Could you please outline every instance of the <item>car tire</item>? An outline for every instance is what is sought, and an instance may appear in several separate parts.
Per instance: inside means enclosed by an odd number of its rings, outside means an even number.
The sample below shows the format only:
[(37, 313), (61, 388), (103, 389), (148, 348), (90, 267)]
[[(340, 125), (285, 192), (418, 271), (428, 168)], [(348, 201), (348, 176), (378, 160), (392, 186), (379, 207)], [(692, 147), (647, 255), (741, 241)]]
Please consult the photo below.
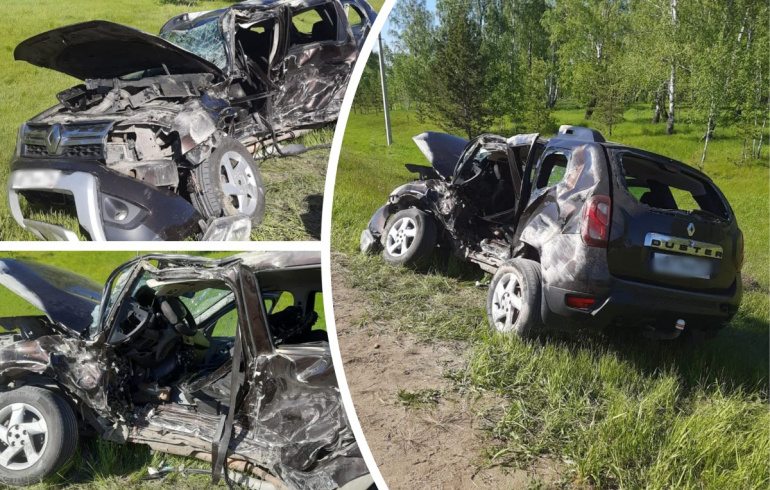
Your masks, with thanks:
[[(52, 475), (71, 459), (75, 453), (78, 441), (78, 430), (76, 417), (71, 407), (59, 396), (49, 390), (30, 386), (26, 386), (0, 394), (0, 424), (5, 432), (0, 436), (0, 483), (13, 486), (23, 486), (36, 483)], [(34, 448), (29, 453), (26, 447)], [(33, 430), (38, 433), (30, 435)], [(17, 446), (23, 449), (16, 450)]]
[(487, 316), (489, 324), (492, 330), (506, 334), (514, 334), (523, 339), (532, 339), (537, 338), (544, 328), (541, 315), (542, 281), (540, 264), (531, 260), (523, 259), (513, 259), (503, 264), (495, 273), (490, 284), (487, 299)]
[(224, 138), (212, 154), (192, 171), (198, 188), (191, 192), (194, 206), (207, 218), (216, 218), (226, 216), (247, 215), (255, 227), (261, 224), (265, 209), (265, 193), (260, 172), (252, 156), (241, 143), (230, 138)]
[(383, 254), (383, 260), (387, 263), (394, 265), (405, 265), (413, 267), (420, 267), (430, 263), (432, 253), (436, 245), (437, 235), (436, 225), (433, 219), (425, 213), (415, 208), (408, 208), (398, 212), (389, 220), (382, 235)]

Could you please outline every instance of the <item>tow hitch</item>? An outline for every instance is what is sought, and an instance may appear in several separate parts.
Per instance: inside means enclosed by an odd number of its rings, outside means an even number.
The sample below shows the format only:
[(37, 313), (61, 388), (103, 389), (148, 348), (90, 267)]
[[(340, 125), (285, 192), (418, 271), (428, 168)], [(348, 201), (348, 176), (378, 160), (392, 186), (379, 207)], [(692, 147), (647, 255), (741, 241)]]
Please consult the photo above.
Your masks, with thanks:
[(647, 338), (657, 340), (672, 340), (678, 338), (683, 332), (685, 328), (685, 319), (680, 319), (676, 322), (673, 330), (663, 330), (652, 327), (647, 327), (642, 334)]

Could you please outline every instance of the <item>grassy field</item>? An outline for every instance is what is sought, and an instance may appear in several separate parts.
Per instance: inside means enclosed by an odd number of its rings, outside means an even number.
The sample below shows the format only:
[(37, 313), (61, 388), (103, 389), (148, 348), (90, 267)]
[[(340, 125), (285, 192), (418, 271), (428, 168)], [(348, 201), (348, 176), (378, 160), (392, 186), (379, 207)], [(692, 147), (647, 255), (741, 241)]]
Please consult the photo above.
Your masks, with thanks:
[[(361, 324), (388, 324), (428, 342), (434, 338), (464, 341), (468, 347), (468, 368), (445, 375), (455, 380), (460, 393), (472, 397), (489, 392), (504, 401), (503, 408), (484, 414), (490, 441), (483, 457), (488, 465), (523, 467), (543, 456), (562, 462), (565, 472), (561, 480), (566, 486), (609, 488), (766, 488), (770, 482), (770, 414), (768, 410), (768, 325), (770, 285), (768, 270), (768, 158), (736, 167), (741, 148), (731, 128), (719, 128), (704, 169), (726, 193), (746, 238), (745, 293), (740, 312), (720, 336), (693, 349), (620, 335), (578, 335), (574, 337), (555, 337), (537, 345), (489, 333), (485, 317), (485, 290), (473, 285), (482, 276), (471, 267), (452, 261), (447, 272), (422, 274), (383, 265), (380, 256), (366, 257), (357, 252), (360, 232), (393, 188), (414, 178), (402, 164), (426, 162), (410, 137), (436, 126), (417, 120), (414, 114), (397, 111), (392, 114), (394, 145), (386, 147), (382, 115), (350, 115), (337, 175), (333, 207), (332, 248), (350, 286), (366, 293), (372, 304)], [(679, 123), (674, 136), (665, 136), (665, 125), (650, 125), (651, 111), (638, 105), (625, 112), (626, 122), (615, 128), (611, 139), (672, 157), (692, 165), (699, 162), (702, 128)], [(585, 124), (581, 110), (561, 110), (553, 114), (559, 124)]]
[[(178, 5), (160, 0), (7, 0), (3, 2), (4, 15), (0, 20), (0, 130), (0, 167), (0, 184), (5, 188), (8, 175), (8, 163), (14, 153), (19, 126), (30, 118), (57, 103), (56, 93), (81, 82), (58, 72), (35, 67), (27, 63), (14, 61), (13, 52), (17, 44), (33, 35), (64, 25), (96, 19), (107, 20), (128, 25), (155, 34), (168, 19), (182, 12), (216, 9), (234, 3), (220, 0), (182, 2)], [(252, 240), (320, 240), (321, 203), (325, 180), (328, 150), (320, 150), (284, 159), (271, 159), (259, 163), (266, 191), (266, 215), (263, 225), (252, 232)], [(4, 192), (0, 202), (0, 241), (13, 240), (35, 240), (34, 235), (20, 228), (10, 215)], [(60, 212), (53, 218), (48, 210), (32, 206), (27, 206), (29, 218), (53, 222), (74, 230), (79, 230), (76, 218), (72, 214)], [(323, 129), (312, 133), (304, 138), (311, 145), (330, 142), (333, 130)], [(375, 7), (380, 8), (382, 1), (376, 1)]]

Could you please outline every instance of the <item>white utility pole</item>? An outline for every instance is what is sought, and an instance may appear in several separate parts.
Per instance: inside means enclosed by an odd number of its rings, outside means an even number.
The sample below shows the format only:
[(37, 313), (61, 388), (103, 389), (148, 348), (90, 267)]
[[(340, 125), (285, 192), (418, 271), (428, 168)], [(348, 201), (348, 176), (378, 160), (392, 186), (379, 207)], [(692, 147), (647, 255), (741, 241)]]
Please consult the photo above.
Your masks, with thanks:
[(386, 130), (387, 144), (389, 147), (392, 143), (392, 136), (390, 119), (389, 110), (387, 90), (384, 57), (381, 35), (378, 35), (379, 57), (379, 63), (380, 71), (384, 111)]

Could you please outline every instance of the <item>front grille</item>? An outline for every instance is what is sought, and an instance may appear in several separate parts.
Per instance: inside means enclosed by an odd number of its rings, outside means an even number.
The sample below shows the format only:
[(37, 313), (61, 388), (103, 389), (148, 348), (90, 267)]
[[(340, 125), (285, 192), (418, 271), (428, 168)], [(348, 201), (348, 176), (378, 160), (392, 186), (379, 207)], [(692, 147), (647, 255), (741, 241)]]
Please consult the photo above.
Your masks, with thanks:
[(55, 157), (93, 159), (99, 159), (103, 157), (103, 150), (107, 135), (113, 124), (112, 122), (101, 123), (59, 124), (51, 126), (44, 124), (26, 124), (23, 131), (23, 155), (34, 157)]
[(100, 158), (102, 154), (102, 147), (99, 145), (79, 145), (65, 148), (64, 155), (68, 157), (93, 158)]
[[(65, 147), (60, 155), (53, 155), (56, 156), (61, 156), (69, 158), (76, 158), (97, 159), (102, 157), (102, 149), (100, 145), (79, 145), (75, 146)], [(46, 157), (50, 156), (46, 147), (39, 145), (26, 145), (25, 150), (25, 156), (42, 157)]]
[(48, 156), (48, 152), (44, 146), (38, 145), (25, 145), (25, 155), (30, 156)]

